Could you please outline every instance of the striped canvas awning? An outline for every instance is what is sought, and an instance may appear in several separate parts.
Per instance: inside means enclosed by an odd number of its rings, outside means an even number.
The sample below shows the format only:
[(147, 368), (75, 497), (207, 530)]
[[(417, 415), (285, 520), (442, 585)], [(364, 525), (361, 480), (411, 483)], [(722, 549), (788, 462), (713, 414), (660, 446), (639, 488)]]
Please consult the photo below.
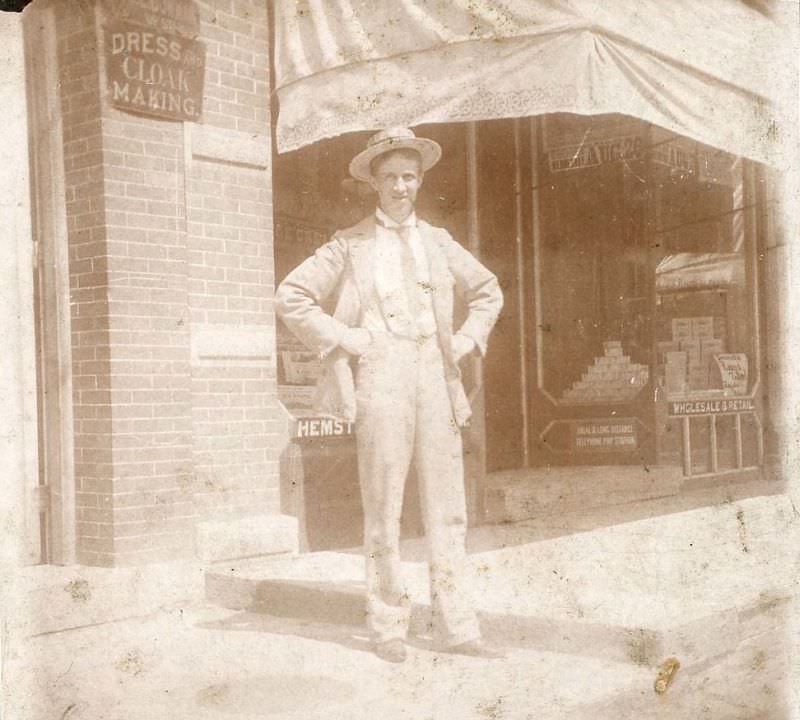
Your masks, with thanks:
[(275, 79), (280, 103), (277, 132), (279, 152), (344, 133), (390, 126), (528, 116), (556, 112), (585, 114), (620, 113), (636, 117), (703, 143), (778, 166), (793, 128), (793, 105), (780, 101), (791, 96), (796, 73), (788, 30), (742, 0), (618, 0), (506, 0), (501, 2), (401, 0), (387, 4), (362, 0), (277, 0), (275, 4)]

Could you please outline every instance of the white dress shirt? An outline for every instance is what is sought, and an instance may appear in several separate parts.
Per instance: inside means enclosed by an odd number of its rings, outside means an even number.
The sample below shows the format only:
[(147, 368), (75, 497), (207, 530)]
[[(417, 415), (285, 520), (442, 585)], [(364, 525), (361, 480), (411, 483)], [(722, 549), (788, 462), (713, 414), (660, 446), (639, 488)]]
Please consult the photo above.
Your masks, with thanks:
[[(416, 215), (412, 213), (401, 223), (396, 223), (379, 208), (376, 211), (376, 234), (373, 271), (375, 288), (384, 309), (403, 314), (405, 323), (409, 329), (416, 323), (415, 330), (419, 335), (430, 336), (436, 334), (436, 323), (433, 305), (428, 259), (417, 225)], [(401, 248), (402, 238), (393, 228), (403, 225), (409, 228), (408, 241), (413, 255), (416, 272), (416, 281), (421, 289), (416, 295), (417, 307), (410, 308), (403, 278)], [(384, 318), (377, 307), (366, 308), (363, 327), (375, 331), (384, 331), (388, 329)]]

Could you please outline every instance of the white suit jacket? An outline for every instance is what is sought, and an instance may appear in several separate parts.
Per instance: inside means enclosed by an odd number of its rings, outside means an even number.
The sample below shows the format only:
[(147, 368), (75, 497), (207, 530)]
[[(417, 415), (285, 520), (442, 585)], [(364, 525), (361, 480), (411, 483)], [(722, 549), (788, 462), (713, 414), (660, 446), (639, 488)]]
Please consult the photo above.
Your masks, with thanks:
[[(334, 237), (288, 275), (276, 291), (276, 312), (294, 334), (308, 347), (323, 356), (323, 370), (318, 383), (315, 406), (319, 413), (354, 422), (356, 414), (355, 388), (349, 355), (338, 344), (345, 328), (359, 326), (366, 303), (381, 302), (374, 286), (373, 257), (375, 242), (375, 217), (371, 216), (353, 227), (337, 232)], [(456, 422), (462, 427), (472, 414), (461, 381), (461, 374), (452, 352), (454, 292), (459, 293), (466, 303), (468, 312), (465, 321), (457, 331), (473, 339), (481, 353), (485, 352), (488, 338), (502, 307), (502, 294), (496, 277), (444, 230), (419, 220), (418, 229), (428, 258), (438, 339), (444, 360), (447, 385)], [(331, 299), (335, 300), (332, 315), (322, 309)]]

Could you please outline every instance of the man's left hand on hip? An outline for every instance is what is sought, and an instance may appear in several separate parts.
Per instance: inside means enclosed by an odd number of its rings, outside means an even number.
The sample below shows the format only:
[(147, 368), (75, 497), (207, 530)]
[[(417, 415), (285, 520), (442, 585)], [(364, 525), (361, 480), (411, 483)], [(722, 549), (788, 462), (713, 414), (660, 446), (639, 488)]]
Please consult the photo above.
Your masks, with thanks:
[(475, 349), (476, 344), (474, 340), (466, 335), (457, 334), (452, 337), (452, 350), (455, 361), (458, 362), (465, 356), (470, 353)]

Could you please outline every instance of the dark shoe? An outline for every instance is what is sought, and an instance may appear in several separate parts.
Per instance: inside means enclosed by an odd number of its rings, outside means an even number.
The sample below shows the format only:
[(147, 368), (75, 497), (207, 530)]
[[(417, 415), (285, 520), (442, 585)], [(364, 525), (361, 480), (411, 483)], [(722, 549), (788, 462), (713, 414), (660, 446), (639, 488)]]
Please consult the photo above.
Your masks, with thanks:
[(491, 645), (481, 639), (475, 639), (454, 646), (450, 646), (443, 648), (443, 652), (487, 659), (501, 659), (506, 657), (505, 651), (500, 648)]
[(399, 663), (406, 661), (407, 653), (404, 641), (398, 638), (376, 643), (374, 649), (377, 656), (386, 662)]

